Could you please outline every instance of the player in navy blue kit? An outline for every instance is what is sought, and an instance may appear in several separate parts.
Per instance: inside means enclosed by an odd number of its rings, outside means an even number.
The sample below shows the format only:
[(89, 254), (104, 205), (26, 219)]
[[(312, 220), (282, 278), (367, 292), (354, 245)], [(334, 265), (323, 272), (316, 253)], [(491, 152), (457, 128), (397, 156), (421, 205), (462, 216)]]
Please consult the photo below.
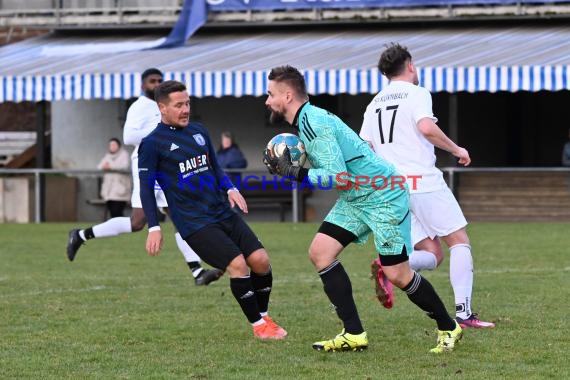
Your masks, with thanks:
[(152, 256), (157, 255), (161, 249), (163, 239), (159, 224), (154, 193), (155, 179), (163, 190), (170, 208), (172, 221), (181, 235), (203, 260), (214, 267), (228, 272), (230, 279), (230, 289), (253, 328), (254, 336), (263, 339), (282, 339), (288, 334), (268, 316), (268, 306), (272, 284), (272, 272), (267, 253), (256, 235), (231, 207), (237, 206), (247, 214), (246, 201), (222, 170), (216, 159), (214, 146), (206, 129), (199, 123), (189, 123), (190, 109), (189, 95), (184, 84), (176, 81), (165, 81), (155, 91), (155, 99), (159, 106), (162, 119), (156, 129), (143, 139), (139, 148), (139, 162), (140, 194), (149, 229), (146, 245), (147, 252)]
[[(146, 221), (140, 198), (138, 170), (138, 147), (143, 138), (155, 129), (160, 120), (160, 112), (157, 104), (154, 100), (154, 90), (163, 80), (163, 73), (155, 68), (148, 68), (141, 74), (141, 89), (144, 93), (129, 107), (123, 130), (123, 139), (125, 144), (134, 146), (135, 148), (131, 157), (131, 161), (133, 188), (131, 199), (132, 212), (131, 217), (115, 217), (104, 222), (85, 229), (79, 229), (75, 228), (70, 231), (66, 251), (69, 260), (73, 261), (82, 245), (89, 240), (116, 236), (120, 234), (139, 232), (144, 228)], [(200, 259), (182, 238), (178, 232), (175, 233), (175, 241), (187, 264), (195, 280), (195, 285), (206, 285), (218, 279), (223, 273), (219, 270), (204, 269), (200, 264)], [(158, 207), (168, 212), (168, 207), (163, 192), (157, 189), (155, 193)]]

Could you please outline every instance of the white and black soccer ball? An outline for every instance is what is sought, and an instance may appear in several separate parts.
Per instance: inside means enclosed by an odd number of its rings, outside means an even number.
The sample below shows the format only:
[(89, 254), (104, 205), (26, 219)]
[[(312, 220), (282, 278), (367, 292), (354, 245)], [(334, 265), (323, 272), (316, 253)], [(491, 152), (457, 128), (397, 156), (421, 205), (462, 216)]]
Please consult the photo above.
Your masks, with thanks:
[(307, 157), (304, 143), (300, 139), (299, 137), (293, 134), (289, 133), (282, 133), (275, 136), (268, 142), (267, 147), (272, 153), (276, 157), (281, 157), (286, 147), (288, 147), (290, 151), (291, 158), (293, 165), (300, 166), (304, 166)]

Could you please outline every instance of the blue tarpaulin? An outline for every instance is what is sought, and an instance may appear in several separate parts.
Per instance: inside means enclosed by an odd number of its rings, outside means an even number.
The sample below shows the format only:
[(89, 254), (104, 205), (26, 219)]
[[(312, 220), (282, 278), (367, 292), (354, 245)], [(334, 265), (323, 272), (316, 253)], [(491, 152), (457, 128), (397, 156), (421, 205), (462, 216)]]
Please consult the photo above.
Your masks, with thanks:
[(155, 48), (166, 48), (180, 46), (184, 45), (193, 33), (197, 31), (200, 27), (206, 23), (207, 19), (207, 11), (206, 0), (185, 0), (179, 18), (164, 42)]

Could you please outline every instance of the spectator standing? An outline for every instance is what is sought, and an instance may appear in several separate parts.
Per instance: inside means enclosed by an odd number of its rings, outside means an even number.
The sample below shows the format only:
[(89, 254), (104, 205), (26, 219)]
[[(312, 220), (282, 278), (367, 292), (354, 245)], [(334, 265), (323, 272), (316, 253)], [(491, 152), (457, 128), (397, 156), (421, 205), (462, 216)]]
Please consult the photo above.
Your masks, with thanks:
[(130, 163), (129, 153), (123, 148), (120, 141), (116, 138), (110, 138), (108, 151), (97, 166), (101, 170), (105, 171), (100, 193), (101, 198), (104, 199), (111, 218), (118, 217), (122, 217), (125, 208), (131, 196), (132, 187), (129, 175), (116, 172), (117, 171), (125, 171), (129, 169)]

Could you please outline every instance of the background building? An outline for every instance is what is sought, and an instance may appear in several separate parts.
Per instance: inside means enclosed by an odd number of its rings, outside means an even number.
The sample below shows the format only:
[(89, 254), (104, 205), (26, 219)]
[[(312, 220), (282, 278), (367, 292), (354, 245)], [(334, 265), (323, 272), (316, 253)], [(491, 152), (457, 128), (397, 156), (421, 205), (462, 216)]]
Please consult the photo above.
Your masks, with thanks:
[[(444, 131), (471, 151), (474, 167), (559, 167), (560, 153), (568, 134), (564, 108), (570, 99), (570, 29), (567, 25), (568, 2), (471, 2), (449, 2), (448, 6), (435, 6), (436, 1), (379, 1), (374, 6), (345, 2), (294, 2), (268, 1), (262, 6), (239, 1), (209, 1), (208, 23), (182, 46), (169, 49), (142, 50), (168, 33), (168, 28), (178, 19), (180, 1), (36, 1), (33, 8), (30, 2), (2, 1), (2, 9), (13, 17), (0, 19), (8, 29), (23, 25), (53, 32), (0, 48), (0, 107), (25, 111), (26, 120), (14, 117), (1, 121), (0, 130), (49, 131), (41, 160), (34, 162), (38, 155), (31, 155), (24, 165), (38, 166), (37, 162), (58, 169), (93, 169), (111, 136), (121, 136), (127, 106), (139, 93), (139, 73), (152, 65), (165, 71), (167, 78), (185, 81), (192, 95), (193, 118), (205, 122), (215, 142), (223, 129), (234, 132), (250, 163), (249, 169), (262, 173), (261, 149), (272, 136), (288, 129), (269, 125), (264, 105), (267, 73), (275, 65), (290, 64), (304, 70), (313, 102), (339, 115), (354, 129), (359, 130), (362, 114), (372, 95), (387, 84), (374, 67), (384, 44), (395, 41), (409, 47), (420, 70), (420, 80), (434, 95), (434, 110)], [(100, 210), (84, 202), (97, 195), (97, 179), (83, 178), (67, 188), (74, 193), (61, 208), (72, 212), (62, 218), (100, 219)], [(557, 214), (546, 210), (546, 217), (570, 217), (569, 203), (561, 189), (565, 186), (563, 173), (549, 173), (548, 178), (556, 178), (548, 186), (557, 188)], [(319, 192), (308, 198), (307, 219), (320, 219), (335, 195)], [(477, 217), (485, 192), (471, 200), (458, 182), (459, 197), (468, 216)], [(450, 156), (443, 154), (438, 163), (443, 166), (455, 166)], [(536, 175), (531, 174), (530, 188), (545, 182)], [(546, 198), (541, 192), (525, 197)], [(532, 218), (533, 209), (524, 214)], [(513, 187), (522, 180), (514, 178)]]

